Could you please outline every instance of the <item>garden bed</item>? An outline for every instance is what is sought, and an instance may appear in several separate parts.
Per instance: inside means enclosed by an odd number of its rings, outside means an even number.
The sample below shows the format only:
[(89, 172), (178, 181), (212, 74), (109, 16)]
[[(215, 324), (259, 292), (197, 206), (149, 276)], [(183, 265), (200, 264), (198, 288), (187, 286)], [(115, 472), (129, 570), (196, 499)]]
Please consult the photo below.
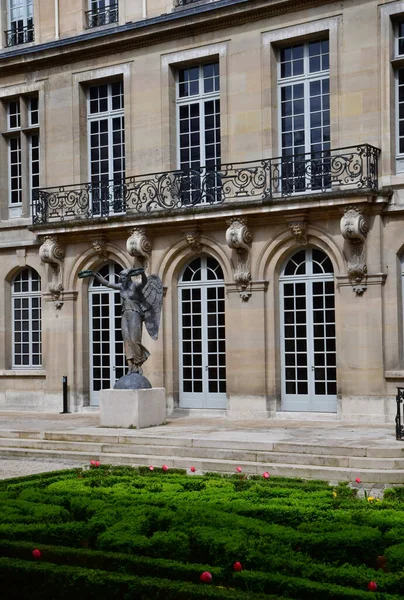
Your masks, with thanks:
[(356, 491), (342, 484), (332, 489), (326, 482), (279, 478), (245, 477), (241, 472), (229, 477), (212, 474), (201, 476), (175, 470), (101, 466), (0, 481), (0, 585), (9, 598), (37, 600), (73, 599), (77, 600), (98, 599), (181, 600), (205, 598), (244, 600), (253, 599), (337, 600), (358, 599), (398, 600), (404, 596), (404, 496), (402, 487), (387, 491), (383, 501), (356, 498)]

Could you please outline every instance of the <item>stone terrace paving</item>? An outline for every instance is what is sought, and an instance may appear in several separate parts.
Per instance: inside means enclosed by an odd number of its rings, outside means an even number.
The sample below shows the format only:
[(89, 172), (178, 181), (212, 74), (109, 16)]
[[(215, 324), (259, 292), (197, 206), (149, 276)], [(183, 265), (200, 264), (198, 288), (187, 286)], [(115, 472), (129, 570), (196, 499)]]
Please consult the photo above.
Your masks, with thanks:
[[(327, 479), (333, 483), (341, 479), (354, 481), (359, 476), (365, 483), (359, 486), (361, 495), (365, 489), (375, 496), (380, 496), (388, 485), (404, 482), (404, 442), (396, 441), (394, 424), (372, 425), (349, 424), (327, 420), (315, 422), (293, 420), (253, 421), (231, 420), (224, 417), (171, 417), (166, 425), (139, 430), (103, 428), (98, 427), (99, 417), (96, 413), (57, 414), (2, 412), (0, 416), (0, 475), (2, 479), (35, 473), (88, 465), (90, 457), (112, 464), (164, 464), (185, 468), (195, 464), (197, 472), (209, 470), (233, 472), (239, 463), (245, 473), (259, 473), (265, 463), (272, 474)], [(289, 472), (294, 465), (296, 472)], [(72, 446), (79, 451), (71, 452)]]

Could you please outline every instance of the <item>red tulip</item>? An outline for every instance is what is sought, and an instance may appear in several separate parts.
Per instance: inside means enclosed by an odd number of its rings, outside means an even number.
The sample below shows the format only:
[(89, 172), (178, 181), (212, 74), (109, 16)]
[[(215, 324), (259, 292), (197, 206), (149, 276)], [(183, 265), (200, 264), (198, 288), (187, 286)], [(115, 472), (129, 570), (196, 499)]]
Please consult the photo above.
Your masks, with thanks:
[(196, 470), (194, 466), (191, 466), (190, 469), (190, 471), (194, 473)]
[(377, 589), (377, 585), (375, 581), (370, 581), (368, 584), (368, 590), (372, 591), (376, 591)]
[(206, 583), (208, 583), (212, 582), (212, 574), (209, 572), (203, 572), (200, 577), (200, 580)]
[(91, 460), (90, 463), (93, 467), (94, 466), (96, 465), (96, 461), (95, 460)]
[(236, 469), (237, 472), (241, 473), (242, 471), (242, 469), (239, 465)]
[(149, 466), (149, 470), (152, 471), (154, 471), (154, 467), (153, 466)]
[(169, 467), (167, 465), (163, 465), (162, 468), (163, 471), (168, 471)]
[(39, 560), (41, 557), (41, 551), (39, 549), (35, 549), (32, 551), (32, 555), (35, 560)]
[(361, 480), (358, 476), (355, 480), (357, 484), (358, 482), (358, 484), (361, 483)]
[(242, 571), (243, 568), (240, 562), (239, 563), (238, 561), (234, 563), (233, 567), (235, 571)]
[(263, 478), (266, 479), (267, 479), (271, 476), (270, 475), (268, 472), (264, 472), (263, 474)]
[(100, 462), (98, 461), (96, 461), (95, 464), (96, 467), (99, 467), (100, 466)]

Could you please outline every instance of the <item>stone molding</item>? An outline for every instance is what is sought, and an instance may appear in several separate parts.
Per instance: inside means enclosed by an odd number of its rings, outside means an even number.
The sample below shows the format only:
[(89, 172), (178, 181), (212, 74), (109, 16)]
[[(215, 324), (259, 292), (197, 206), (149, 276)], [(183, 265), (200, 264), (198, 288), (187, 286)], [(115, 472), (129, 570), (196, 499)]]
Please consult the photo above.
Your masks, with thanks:
[[(268, 288), (269, 281), (263, 280), (258, 280), (256, 281), (250, 281), (249, 288), (251, 295), (257, 292), (266, 292)], [(239, 293), (239, 286), (235, 283), (225, 283), (226, 294)]]
[(63, 283), (64, 273), (64, 258), (65, 252), (63, 247), (61, 247), (56, 236), (44, 236), (41, 240), (42, 243), (39, 249), (39, 256), (42, 263), (46, 264), (51, 271), (52, 279), (49, 285), (49, 293), (52, 299), (55, 303), (55, 308), (60, 309), (63, 305), (63, 301), (60, 299), (64, 289)]
[(201, 237), (201, 233), (199, 229), (194, 229), (196, 230), (191, 230), (184, 232), (184, 236), (186, 241), (192, 252), (196, 254), (200, 254), (202, 250)]
[[(74, 290), (64, 290), (61, 295), (60, 300), (62, 303), (72, 301), (76, 301), (78, 297), (78, 291)], [(50, 302), (55, 301), (53, 295), (50, 293), (43, 293), (42, 296), (45, 302)]]
[[(378, 273), (374, 274), (366, 274), (366, 286), (374, 285), (378, 285), (382, 286), (386, 283), (387, 274), (383, 273)], [(341, 275), (336, 275), (337, 286), (339, 287), (348, 286), (352, 286), (352, 282), (349, 276)]]
[(367, 268), (365, 256), (365, 243), (369, 227), (362, 210), (356, 206), (350, 205), (344, 209), (344, 214), (340, 222), (340, 227), (342, 236), (347, 242), (348, 264), (347, 274), (354, 291), (357, 296), (363, 294), (367, 288), (366, 280), (367, 276)]
[(149, 266), (151, 256), (152, 248), (151, 242), (148, 238), (144, 229), (136, 227), (131, 230), (131, 234), (127, 240), (126, 245), (127, 250), (130, 255), (138, 260), (139, 264), (147, 271)]
[(107, 261), (109, 257), (109, 254), (106, 247), (107, 245), (107, 241), (105, 236), (101, 235), (100, 235), (93, 238), (92, 239), (91, 244), (94, 251), (101, 260)]
[(226, 242), (229, 247), (235, 251), (235, 260), (233, 261), (234, 269), (234, 279), (242, 301), (248, 301), (251, 295), (251, 264), (250, 253), (252, 241), (252, 235), (244, 219), (237, 217), (232, 219), (228, 222), (229, 226), (226, 232)]
[(290, 217), (288, 220), (288, 225), (297, 243), (302, 246), (306, 246), (308, 242), (307, 241), (307, 235), (306, 231), (308, 222), (305, 215), (297, 215), (294, 217)]

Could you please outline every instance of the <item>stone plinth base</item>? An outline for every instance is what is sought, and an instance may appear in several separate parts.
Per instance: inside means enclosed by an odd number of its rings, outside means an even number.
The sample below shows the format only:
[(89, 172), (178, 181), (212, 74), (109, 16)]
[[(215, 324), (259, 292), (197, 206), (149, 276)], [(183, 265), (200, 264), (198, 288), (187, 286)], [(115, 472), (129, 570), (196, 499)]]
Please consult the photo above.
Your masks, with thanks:
[(164, 423), (166, 418), (166, 397), (165, 388), (153, 388), (149, 389), (128, 390), (120, 389), (108, 389), (100, 391), (100, 423), (101, 427), (142, 428), (156, 425), (160, 425)]

